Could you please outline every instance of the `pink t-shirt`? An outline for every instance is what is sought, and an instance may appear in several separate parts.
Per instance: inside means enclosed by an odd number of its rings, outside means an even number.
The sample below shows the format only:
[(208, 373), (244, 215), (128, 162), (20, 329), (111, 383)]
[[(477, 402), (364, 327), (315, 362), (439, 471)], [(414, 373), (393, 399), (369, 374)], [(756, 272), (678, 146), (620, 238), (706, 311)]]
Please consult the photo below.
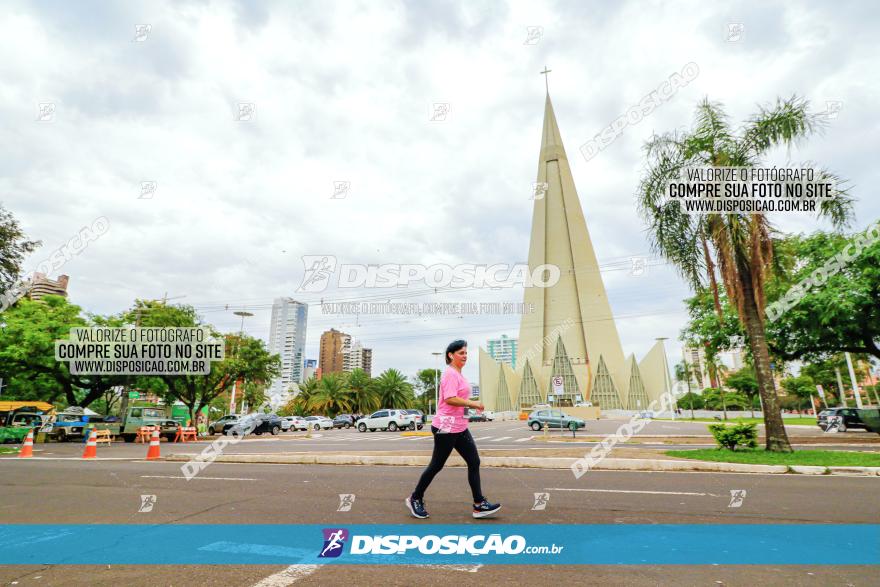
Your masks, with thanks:
[(466, 400), (470, 397), (471, 389), (470, 384), (462, 374), (451, 366), (446, 369), (441, 378), (439, 394), (440, 398), (439, 406), (437, 410), (437, 420), (431, 424), (443, 432), (450, 433), (462, 432), (468, 428), (468, 422), (465, 413), (467, 408), (463, 406), (452, 406), (447, 404), (445, 399), (456, 396)]

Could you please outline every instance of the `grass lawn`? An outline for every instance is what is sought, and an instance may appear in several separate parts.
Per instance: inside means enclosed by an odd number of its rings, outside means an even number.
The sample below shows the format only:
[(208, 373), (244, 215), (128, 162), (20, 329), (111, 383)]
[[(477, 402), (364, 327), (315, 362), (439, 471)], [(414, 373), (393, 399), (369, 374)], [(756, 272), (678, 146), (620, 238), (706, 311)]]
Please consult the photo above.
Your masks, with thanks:
[[(784, 424), (795, 425), (805, 425), (816, 426), (816, 417), (795, 417), (791, 418), (787, 417), (783, 419)], [(749, 423), (764, 424), (763, 418), (739, 417), (729, 417), (726, 423), (734, 424), (735, 423)], [(692, 421), (685, 413), (680, 417), (676, 418), (676, 421), (687, 422), (691, 421), (696, 422), (707, 422), (716, 423), (720, 421), (711, 418), (696, 418)], [(671, 421), (671, 418), (663, 418), (661, 419)], [(725, 423), (722, 417), (721, 423)], [(656, 418), (658, 421), (662, 418)]]
[(17, 453), (19, 449), (16, 447), (0, 446), (0, 454), (10, 454)]
[(880, 453), (874, 452), (865, 452), (818, 450), (798, 450), (793, 453), (771, 453), (761, 449), (747, 449), (732, 451), (725, 449), (698, 449), (696, 450), (672, 450), (664, 452), (669, 456), (706, 461), (754, 464), (784, 465), (843, 466), (859, 466), (880, 467)]

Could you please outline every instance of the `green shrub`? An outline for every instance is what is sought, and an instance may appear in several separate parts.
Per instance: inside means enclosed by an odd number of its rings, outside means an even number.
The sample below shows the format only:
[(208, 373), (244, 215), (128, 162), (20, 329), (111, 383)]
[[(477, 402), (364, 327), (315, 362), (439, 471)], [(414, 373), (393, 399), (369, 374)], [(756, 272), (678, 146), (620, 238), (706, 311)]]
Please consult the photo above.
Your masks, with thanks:
[(731, 450), (735, 450), (737, 446), (752, 448), (757, 448), (757, 425), (753, 423), (741, 423), (731, 426), (726, 426), (723, 424), (710, 424), (708, 427), (720, 448), (727, 448)]

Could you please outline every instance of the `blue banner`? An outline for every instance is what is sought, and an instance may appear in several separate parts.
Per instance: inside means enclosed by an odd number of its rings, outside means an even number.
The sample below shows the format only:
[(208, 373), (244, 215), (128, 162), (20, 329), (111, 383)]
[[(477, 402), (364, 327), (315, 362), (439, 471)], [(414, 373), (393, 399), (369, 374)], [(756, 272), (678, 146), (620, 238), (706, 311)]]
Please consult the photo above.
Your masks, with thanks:
[(672, 565), (723, 564), (880, 565), (880, 525), (795, 524), (567, 525), (489, 524), (457, 525), (231, 525), (148, 525), (144, 524), (38, 525), (0, 525), (0, 564), (459, 564)]

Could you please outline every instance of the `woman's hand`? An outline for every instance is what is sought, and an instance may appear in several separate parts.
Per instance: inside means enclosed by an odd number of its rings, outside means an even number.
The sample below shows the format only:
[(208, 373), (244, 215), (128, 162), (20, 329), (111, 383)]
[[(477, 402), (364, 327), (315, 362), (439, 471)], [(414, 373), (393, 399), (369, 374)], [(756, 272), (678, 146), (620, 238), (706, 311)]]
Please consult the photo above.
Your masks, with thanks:
[(470, 401), (469, 403), (470, 407), (474, 408), (480, 411), (484, 411), (484, 404), (478, 401)]

